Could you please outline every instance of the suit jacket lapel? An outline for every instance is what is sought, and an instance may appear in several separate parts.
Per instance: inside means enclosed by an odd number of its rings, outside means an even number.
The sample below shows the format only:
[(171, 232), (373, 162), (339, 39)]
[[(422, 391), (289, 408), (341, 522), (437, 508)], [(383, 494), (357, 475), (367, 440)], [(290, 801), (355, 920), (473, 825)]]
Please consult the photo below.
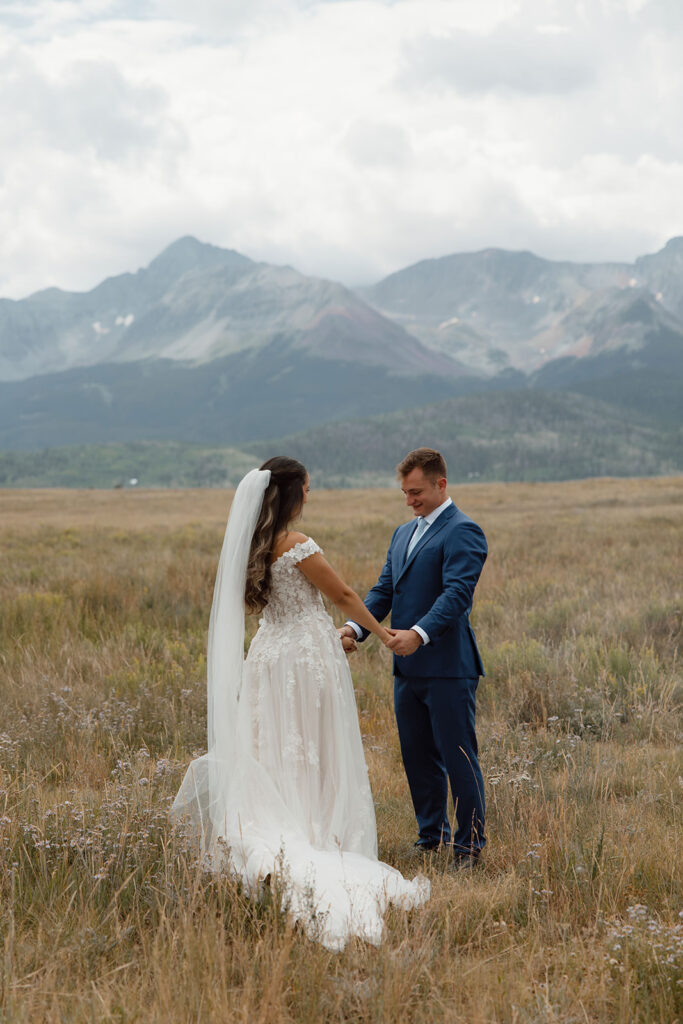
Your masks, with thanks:
[(396, 547), (396, 570), (394, 574), (395, 581), (397, 580), (403, 571), (406, 553), (412, 534), (412, 530), (406, 530), (398, 541)]
[[(456, 511), (456, 505), (452, 504), (440, 514), (436, 521), (428, 528), (405, 560), (397, 578), (396, 583), (401, 578), (422, 548), (438, 535), (438, 534), (450, 520)], [(412, 537), (412, 532), (410, 532), (404, 545), (402, 545), (402, 554), (407, 549), (410, 537)]]

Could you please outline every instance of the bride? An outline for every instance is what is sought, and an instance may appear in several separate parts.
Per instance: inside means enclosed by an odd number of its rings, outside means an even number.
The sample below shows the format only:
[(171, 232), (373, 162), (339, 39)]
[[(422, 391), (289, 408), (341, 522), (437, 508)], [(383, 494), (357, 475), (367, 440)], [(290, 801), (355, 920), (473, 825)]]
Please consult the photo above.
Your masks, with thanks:
[[(305, 468), (296, 460), (276, 456), (246, 475), (235, 492), (217, 573), (209, 630), (207, 669), (208, 753), (191, 763), (170, 812), (175, 820), (189, 819), (197, 829), (205, 864), (210, 870), (235, 872), (253, 895), (270, 876), (277, 878), (289, 915), (303, 926), (308, 936), (340, 951), (352, 935), (376, 944), (381, 942), (384, 912), (390, 902), (411, 909), (429, 898), (429, 882), (423, 877), (408, 882), (399, 872), (377, 859), (376, 823), (350, 673), (337, 631), (322, 602), (321, 591), (345, 614), (386, 641), (390, 636), (328, 564), (315, 540), (289, 529), (307, 501), (309, 482)], [(257, 632), (244, 659), (244, 607), (262, 614)]]

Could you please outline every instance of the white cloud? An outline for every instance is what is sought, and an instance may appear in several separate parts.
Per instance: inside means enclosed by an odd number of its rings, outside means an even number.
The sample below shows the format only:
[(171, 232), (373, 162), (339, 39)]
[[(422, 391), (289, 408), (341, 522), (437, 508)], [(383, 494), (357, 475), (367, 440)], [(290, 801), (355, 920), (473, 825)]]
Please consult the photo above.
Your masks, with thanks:
[(493, 0), (475, 6), (470, 0), (253, 0), (152, 0), (136, 5), (130, 0), (26, 0), (5, 5), (0, 31), (0, 295), (18, 296), (51, 284), (89, 288), (106, 275), (140, 267), (176, 237), (188, 233), (265, 260), (291, 263), (308, 272), (359, 283), (426, 256), (496, 245), (570, 258), (631, 258), (682, 232), (683, 140), (678, 129), (683, 96), (679, 6), (662, 0), (604, 0), (595, 6), (572, 0)]
[(349, 126), (344, 139), (344, 147), (353, 161), (359, 165), (369, 167), (373, 166), (389, 168), (393, 171), (403, 166), (411, 160), (412, 152), (409, 136), (400, 124), (358, 119)]
[(518, 27), (514, 22), (500, 25), (491, 33), (457, 32), (449, 36), (426, 36), (407, 44), (405, 54), (407, 67), (404, 76), (406, 89), (417, 88), (425, 84), (456, 87), (463, 94), (502, 91), (525, 94), (561, 94), (587, 88), (595, 81), (597, 74), (595, 55), (584, 45), (586, 41), (565, 26)]
[(0, 80), (4, 107), (7, 113), (0, 125), (0, 143), (5, 153), (15, 151), (29, 145), (76, 155), (88, 152), (103, 162), (122, 162), (140, 152), (165, 150), (168, 158), (170, 149), (181, 144), (183, 130), (166, 121), (167, 95), (156, 85), (130, 83), (112, 62), (78, 60), (65, 68), (62, 74), (51, 76), (44, 74), (30, 57), (19, 54), (3, 62)]

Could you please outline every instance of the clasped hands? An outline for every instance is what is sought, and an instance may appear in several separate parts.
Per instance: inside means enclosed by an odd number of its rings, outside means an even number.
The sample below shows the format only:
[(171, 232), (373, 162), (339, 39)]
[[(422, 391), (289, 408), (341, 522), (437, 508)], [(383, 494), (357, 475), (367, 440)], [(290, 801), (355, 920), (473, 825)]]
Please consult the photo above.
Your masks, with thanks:
[[(423, 641), (419, 634), (413, 629), (393, 629), (387, 628), (386, 631), (390, 637), (384, 642), (384, 646), (399, 656), (407, 656), (413, 654), (421, 645)], [(349, 654), (357, 650), (357, 643), (355, 631), (349, 626), (345, 625), (338, 630), (344, 651)]]

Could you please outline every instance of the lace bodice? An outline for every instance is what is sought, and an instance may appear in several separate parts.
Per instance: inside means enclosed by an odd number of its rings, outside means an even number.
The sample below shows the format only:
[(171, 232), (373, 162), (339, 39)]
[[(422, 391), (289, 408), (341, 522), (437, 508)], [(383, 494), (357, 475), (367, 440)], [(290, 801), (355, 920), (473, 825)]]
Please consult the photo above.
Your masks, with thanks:
[(323, 617), (328, 618), (320, 592), (303, 574), (296, 566), (300, 562), (323, 549), (311, 538), (296, 544), (277, 559), (271, 566), (272, 582), (270, 595), (259, 625), (283, 625), (297, 620)]

